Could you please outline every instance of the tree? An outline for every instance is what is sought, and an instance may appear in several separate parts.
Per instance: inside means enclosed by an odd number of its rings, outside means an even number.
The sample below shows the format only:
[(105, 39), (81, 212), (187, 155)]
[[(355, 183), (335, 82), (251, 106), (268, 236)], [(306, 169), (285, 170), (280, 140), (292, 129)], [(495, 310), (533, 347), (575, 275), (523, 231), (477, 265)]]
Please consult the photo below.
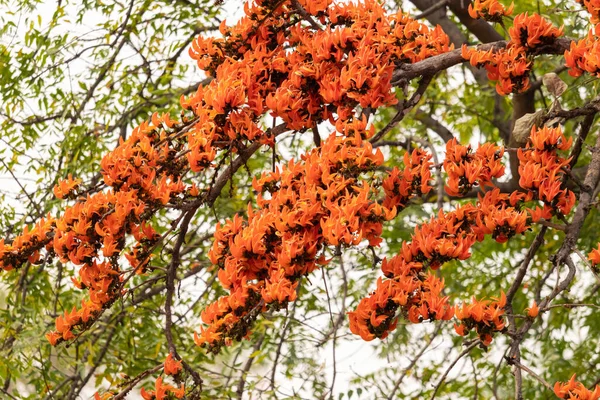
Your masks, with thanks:
[[(587, 25), (600, 22), (599, 6), (592, 0), (570, 5), (589, 13), (568, 13), (562, 1), (536, 8), (526, 2), (508, 6), (495, 1), (410, 1), (421, 12), (418, 16), (372, 0), (354, 3), (266, 1), (245, 4), (245, 16), (234, 25), (219, 24), (220, 36), (199, 36), (195, 28), (189, 54), (207, 78), (180, 98), (181, 113), (156, 112), (128, 133), (128, 112), (111, 126), (120, 128), (118, 145), (101, 156), (90, 153), (89, 165), (60, 169), (58, 182), (44, 181), (59, 201), (28, 194), (28, 215), (20, 221), (24, 229), (0, 242), (0, 263), (8, 292), (3, 310), (3, 393), (11, 398), (75, 398), (93, 386), (96, 399), (118, 399), (139, 392), (144, 399), (191, 398), (535, 398), (600, 399), (600, 382), (594, 372), (598, 361), (598, 303), (600, 248), (595, 231), (600, 175), (600, 137), (593, 129), (599, 102), (595, 95), (600, 31)], [(360, 340), (370, 342), (386, 362), (375, 371), (350, 377), (338, 373), (340, 349)], [(73, 127), (117, 58), (110, 56), (91, 87), (82, 83), (83, 101), (65, 105), (61, 115), (33, 116), (34, 124), (69, 119)], [(110, 48), (131, 41), (147, 3), (136, 14), (130, 2)], [(150, 71), (145, 76), (161, 100), (146, 102), (135, 113), (169, 102), (173, 93)], [(332, 353), (324, 375), (314, 354), (325, 348)], [(27, 120), (16, 120), (8, 107), (5, 125), (28, 126)], [(180, 47), (166, 62), (169, 70), (182, 52)], [(153, 65), (142, 56), (142, 69)], [(80, 149), (67, 143), (63, 151)], [(5, 166), (11, 172), (19, 159)]]

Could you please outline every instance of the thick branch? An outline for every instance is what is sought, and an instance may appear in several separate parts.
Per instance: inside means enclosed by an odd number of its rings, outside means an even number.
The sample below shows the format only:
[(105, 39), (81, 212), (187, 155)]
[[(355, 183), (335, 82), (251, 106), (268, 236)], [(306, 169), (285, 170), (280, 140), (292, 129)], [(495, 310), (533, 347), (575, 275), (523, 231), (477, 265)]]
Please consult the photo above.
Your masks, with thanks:
[[(426, 18), (433, 25), (440, 25), (449, 38), (451, 43), (457, 48), (461, 48), (462, 44), (467, 43), (467, 38), (456, 24), (448, 18), (446, 11), (446, 7), (450, 0), (443, 0), (439, 1), (433, 0), (410, 0), (422, 13), (415, 17), (415, 19)], [(480, 85), (484, 85), (488, 82), (486, 70), (473, 67), (469, 64), (466, 64), (476, 80)]]
[[(465, 62), (461, 55), (461, 49), (455, 49), (455, 50), (425, 59), (416, 63), (410, 64), (402, 64), (394, 71), (392, 81), (393, 85), (398, 85), (402, 82), (411, 80), (421, 76), (429, 76), (458, 64)], [(568, 38), (558, 38), (553, 44), (541, 47), (538, 51), (538, 54), (563, 54), (565, 50), (569, 50), (570, 44), (573, 40)], [(491, 49), (498, 50), (506, 47), (507, 43), (504, 39), (497, 41), (475, 46), (476, 50), (487, 51)]]
[[(592, 158), (586, 176), (584, 180), (584, 184), (589, 190), (581, 192), (578, 205), (573, 218), (567, 229), (565, 238), (562, 245), (554, 258), (553, 267), (549, 272), (565, 264), (568, 266), (568, 274), (539, 305), (540, 309), (546, 308), (554, 298), (563, 291), (567, 289), (574, 277), (576, 272), (575, 266), (570, 257), (579, 235), (584, 222), (590, 210), (590, 204), (593, 198), (592, 194), (600, 179), (600, 135), (592, 152)], [(511, 346), (511, 350), (508, 357), (519, 362), (518, 357), (519, 346), (525, 335), (534, 323), (534, 319), (527, 319), (523, 324), (517, 333)]]
[(415, 114), (415, 118), (420, 121), (428, 128), (435, 132), (445, 143), (453, 139), (454, 137), (453, 133), (445, 126), (435, 119), (433, 118), (427, 113), (420, 109), (418, 109)]

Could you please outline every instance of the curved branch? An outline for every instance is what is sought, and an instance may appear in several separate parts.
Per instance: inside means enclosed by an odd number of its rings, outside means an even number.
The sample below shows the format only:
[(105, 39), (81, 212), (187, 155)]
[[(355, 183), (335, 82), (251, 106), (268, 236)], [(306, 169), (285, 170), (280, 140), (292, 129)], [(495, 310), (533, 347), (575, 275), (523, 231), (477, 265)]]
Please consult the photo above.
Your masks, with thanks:
[[(392, 78), (392, 84), (396, 86), (405, 81), (411, 80), (421, 76), (430, 76), (458, 64), (465, 62), (461, 54), (461, 49), (455, 49), (455, 50), (425, 59), (416, 63), (410, 64), (401, 64), (394, 72)], [(539, 48), (537, 54), (563, 54), (565, 50), (568, 50), (573, 39), (567, 38), (557, 38), (553, 44), (545, 46)], [(484, 51), (493, 50), (498, 50), (506, 47), (508, 41), (502, 40), (497, 41), (474, 46), (478, 50)]]

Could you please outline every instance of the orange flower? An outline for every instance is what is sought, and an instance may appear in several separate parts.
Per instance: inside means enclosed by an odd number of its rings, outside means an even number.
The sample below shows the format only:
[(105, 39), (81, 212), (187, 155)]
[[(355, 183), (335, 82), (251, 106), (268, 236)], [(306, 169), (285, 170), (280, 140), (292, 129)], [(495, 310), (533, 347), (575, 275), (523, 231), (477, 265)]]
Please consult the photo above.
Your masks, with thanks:
[[(515, 17), (513, 26), (509, 30), (510, 40), (506, 47), (496, 52), (471, 49), (463, 45), (461, 53), (462, 57), (477, 68), (486, 67), (489, 80), (497, 80), (496, 89), (500, 95), (507, 95), (511, 93), (521, 93), (529, 88), (529, 74), (531, 67), (531, 60), (529, 56), (534, 53), (535, 49), (540, 46), (553, 43), (562, 33), (562, 28), (557, 28), (537, 14), (529, 15), (525, 13)], [(505, 14), (502, 6), (494, 0), (477, 1), (468, 9), (473, 19), (479, 16), (499, 22)], [(568, 65), (577, 63), (576, 59), (581, 57), (581, 53), (572, 49), (574, 54), (570, 55), (565, 54)], [(512, 4), (508, 11), (512, 11)]]
[(502, 17), (511, 15), (514, 7), (514, 3), (511, 3), (508, 9), (504, 9), (506, 8), (496, 0), (475, 0), (474, 3), (469, 5), (468, 10), (470, 16), (475, 19), (480, 18), (484, 19), (491, 22), (502, 22)]
[(348, 313), (350, 325), (350, 329), (352, 333), (360, 335), (363, 340), (370, 341), (376, 338), (384, 339), (396, 326), (395, 307), (388, 304), (389, 300), (397, 295), (400, 286), (391, 280), (384, 281), (380, 278), (377, 283), (377, 289), (370, 297), (362, 299), (355, 311)]
[(275, 303), (282, 304), (296, 300), (296, 289), (298, 282), (292, 283), (289, 279), (285, 278), (283, 270), (272, 273), (270, 278), (267, 282), (264, 289), (262, 290), (261, 294), (266, 303)]
[(471, 304), (463, 303), (462, 306), (456, 306), (455, 315), (462, 323), (458, 325), (455, 325), (455, 329), (458, 334), (462, 336), (466, 335), (468, 331), (474, 328), (483, 344), (487, 346), (493, 341), (493, 333), (504, 330), (505, 326), (503, 309), (506, 304), (506, 296), (502, 291), (499, 299), (487, 300), (476, 300), (473, 296)]
[(45, 336), (46, 338), (52, 346), (56, 346), (56, 345), (62, 338), (62, 334), (58, 332), (49, 332), (45, 334)]
[(180, 399), (184, 397), (185, 393), (185, 388), (184, 384), (181, 384), (179, 388), (174, 388), (174, 387), (170, 389), (171, 393), (178, 399)]
[[(154, 398), (157, 400), (164, 400), (168, 398), (169, 393), (171, 393), (178, 399), (183, 397), (185, 393), (183, 384), (180, 388), (176, 388), (170, 384), (163, 383), (162, 377), (158, 377), (155, 382), (155, 390), (146, 393), (147, 396), (153, 393)], [(146, 399), (148, 398), (144, 396), (144, 392), (142, 392), (142, 396)], [(154, 399), (150, 395), (149, 399)], [(141, 390), (144, 391), (144, 389)]]
[(582, 383), (575, 381), (576, 376), (577, 375), (573, 374), (570, 380), (564, 383), (560, 382), (556, 382), (554, 386), (554, 392), (560, 399), (573, 400), (577, 399), (580, 400), (596, 400), (600, 399), (600, 386), (596, 385), (596, 386), (593, 392), (587, 389)]
[(575, 0), (579, 3), (585, 6), (587, 10), (591, 15), (591, 22), (594, 24), (598, 24), (600, 21), (600, 1), (598, 0)]
[(66, 180), (59, 180), (58, 185), (54, 186), (53, 191), (56, 197), (60, 199), (66, 198), (70, 198), (74, 196), (73, 192), (74, 193), (82, 182), (82, 179), (73, 179), (71, 173)]
[(504, 173), (504, 167), (500, 161), (504, 152), (503, 148), (489, 143), (481, 146), (473, 153), (470, 145), (466, 146), (460, 145), (455, 138), (446, 143), (446, 157), (444, 161), (444, 168), (448, 175), (448, 180), (445, 188), (447, 193), (453, 196), (463, 196), (475, 186), (492, 185), (491, 179), (501, 177)]
[(430, 184), (432, 163), (430, 162), (432, 155), (420, 149), (416, 149), (411, 153), (405, 153), (404, 158), (404, 163), (405, 169), (401, 172), (396, 166), (383, 181), (382, 186), (386, 195), (383, 205), (388, 208), (398, 207), (400, 209), (406, 206), (409, 200), (413, 197), (428, 193), (432, 188)]
[(148, 391), (147, 392), (145, 388), (142, 388), (140, 393), (143, 399), (146, 400), (156, 400), (155, 391), (152, 390)]
[(565, 174), (564, 168), (568, 168), (570, 160), (562, 158), (557, 154), (557, 150), (566, 150), (572, 145), (572, 138), (567, 139), (563, 134), (560, 128), (533, 127), (529, 140), (531, 148), (518, 150), (520, 180), (519, 183), (522, 188), (529, 190), (528, 194), (529, 198), (535, 198), (544, 202), (544, 210), (532, 210), (532, 220), (539, 220), (544, 213), (544, 218), (551, 217), (552, 213), (559, 212), (564, 215), (568, 214), (574, 206), (576, 200), (575, 195), (571, 190), (564, 188), (563, 178)]
[(541, 151), (552, 151), (556, 149), (562, 150), (566, 150), (570, 148), (573, 141), (572, 137), (567, 139), (564, 135), (560, 127), (552, 128), (545, 126), (538, 128), (533, 126), (529, 138), (529, 140), (534, 149)]
[(536, 318), (539, 313), (539, 308), (535, 300), (534, 300), (530, 308), (526, 308), (525, 311), (526, 311), (528, 316), (532, 318)]
[(563, 32), (563, 28), (557, 28), (538, 14), (534, 13), (530, 15), (524, 13), (516, 16), (513, 22), (513, 26), (509, 30), (509, 35), (513, 43), (524, 48), (527, 52), (531, 52), (537, 47), (545, 44), (549, 44), (553, 43), (555, 39), (561, 36)]
[(181, 362), (177, 360), (174, 359), (171, 353), (167, 356), (167, 357), (164, 363), (164, 373), (167, 375), (177, 375), (182, 368)]
[(457, 334), (461, 336), (465, 336), (468, 332), (468, 331), (465, 325), (461, 324), (454, 324), (454, 328)]
[(597, 248), (592, 250), (588, 255), (588, 260), (595, 266), (599, 264), (600, 264), (600, 243), (599, 243)]

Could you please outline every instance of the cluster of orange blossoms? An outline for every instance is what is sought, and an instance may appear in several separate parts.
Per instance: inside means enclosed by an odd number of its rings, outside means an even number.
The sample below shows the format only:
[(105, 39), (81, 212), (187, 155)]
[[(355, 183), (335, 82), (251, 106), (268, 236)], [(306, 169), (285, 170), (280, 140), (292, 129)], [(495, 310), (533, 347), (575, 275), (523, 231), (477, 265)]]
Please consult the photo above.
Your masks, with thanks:
[[(447, 214), (440, 211), (438, 216), (429, 222), (416, 227), (411, 242), (402, 244), (401, 252), (390, 259), (384, 259), (381, 268), (387, 280), (378, 279), (376, 290), (368, 297), (362, 300), (355, 311), (349, 313), (350, 327), (351, 331), (366, 340), (377, 338), (384, 338), (395, 328), (397, 317), (402, 314), (411, 322), (418, 323), (428, 320), (449, 320), (454, 314), (454, 309), (448, 302), (448, 297), (442, 295), (443, 280), (430, 273), (428, 269), (437, 269), (443, 264), (452, 260), (464, 260), (470, 257), (470, 247), (489, 233), (497, 241), (502, 243), (516, 234), (524, 233), (529, 227), (528, 214), (515, 208), (516, 204), (522, 200), (522, 196), (516, 192), (510, 195), (500, 193), (498, 188), (481, 195), (477, 204), (466, 204)], [(489, 344), (488, 336), (481, 338), (484, 343)]]
[(569, 74), (576, 77), (581, 75), (586, 72), (594, 76), (600, 76), (600, 24), (597, 24), (594, 28), (589, 31), (587, 36), (576, 42), (575, 41), (571, 42), (569, 50), (565, 51), (565, 63), (569, 70)]
[(586, 72), (596, 77), (600, 76), (600, 2), (599, 0), (577, 0), (577, 2), (585, 6), (587, 10), (591, 15), (591, 22), (596, 25), (589, 31), (587, 36), (576, 42), (572, 40), (569, 50), (565, 51), (565, 63), (569, 70), (571, 76), (577, 77)]
[(224, 38), (197, 38), (192, 44), (190, 56), (197, 61), (199, 67), (215, 78), (208, 86), (199, 88), (197, 93), (188, 99), (182, 99), (183, 108), (194, 110), (200, 121), (189, 136), (190, 141), (188, 158), (192, 169), (196, 171), (210, 163), (214, 157), (213, 149), (240, 139), (273, 143), (273, 137), (260, 129), (258, 119), (269, 110), (272, 116), (281, 118), (290, 130), (306, 130), (325, 120), (335, 123), (337, 119), (345, 120), (352, 116), (357, 106), (374, 108), (397, 103), (390, 84), (395, 64), (399, 62), (415, 62), (450, 50), (449, 39), (438, 26), (433, 30), (401, 13), (389, 16), (380, 3), (371, 0), (361, 3), (332, 4), (328, 1), (317, 2), (299, 1), (299, 5), (323, 25), (323, 30), (304, 23), (292, 1), (276, 3), (258, 1), (245, 6), (245, 16), (234, 27), (228, 27), (223, 23), (220, 30)]
[(430, 184), (432, 163), (430, 162), (432, 155), (417, 147), (410, 153), (406, 152), (403, 158), (404, 164), (404, 168), (401, 172), (398, 167), (394, 167), (387, 177), (383, 180), (382, 184), (385, 194), (383, 205), (390, 209), (394, 207), (403, 208), (407, 206), (409, 200), (413, 197), (427, 194), (432, 188)]
[(216, 351), (225, 343), (246, 337), (253, 320), (268, 306), (277, 309), (296, 299), (298, 280), (326, 262), (320, 253), (324, 245), (339, 246), (355, 245), (365, 238), (372, 245), (379, 245), (383, 221), (391, 219), (413, 194), (427, 193), (430, 174), (428, 154), (418, 151), (412, 154), (413, 169), (400, 176), (396, 169), (384, 182), (386, 197), (383, 206), (375, 201), (376, 190), (365, 181), (359, 179), (359, 175), (381, 165), (384, 157), (364, 140), (374, 133), (366, 128), (367, 120), (354, 117), (356, 107), (373, 108), (397, 103), (391, 87), (392, 73), (397, 62), (415, 62), (450, 50), (449, 39), (438, 26), (433, 30), (401, 13), (389, 16), (379, 2), (333, 4), (329, 1), (316, 2), (300, 1), (299, 5), (324, 27), (317, 30), (313, 24), (303, 23), (296, 5), (286, 2), (276, 4), (258, 1), (245, 7), (245, 16), (233, 27), (221, 26), (222, 39), (200, 37), (194, 41), (190, 54), (202, 69), (216, 79), (188, 99), (182, 99), (183, 107), (193, 110), (199, 121), (189, 134), (190, 150), (187, 156), (192, 170), (202, 169), (215, 157), (210, 148), (242, 140), (272, 143), (273, 137), (257, 128), (258, 118), (267, 111), (283, 120), (289, 129), (304, 131), (327, 119), (345, 137), (330, 137), (320, 149), (306, 155), (301, 162), (291, 162), (284, 168), (254, 181), (254, 188), (261, 193), (269, 191), (270, 199), (258, 198), (259, 212), (249, 208), (247, 223), (237, 216), (218, 228), (210, 255), (213, 263), (219, 266), (219, 279), (230, 292), (207, 308), (201, 315), (207, 325), (196, 336), (196, 343)]
[[(472, 245), (489, 235), (499, 243), (504, 243), (514, 236), (526, 232), (532, 223), (542, 218), (550, 219), (556, 213), (568, 214), (574, 203), (574, 194), (567, 189), (562, 189), (562, 168), (569, 163), (557, 155), (557, 150), (566, 150), (571, 144), (559, 129), (544, 128), (533, 130), (530, 140), (531, 147), (519, 151), (521, 178), (520, 185), (526, 192), (516, 191), (510, 194), (502, 193), (496, 187), (479, 195), (477, 204), (466, 204), (449, 213), (440, 212), (438, 217), (415, 228), (411, 242), (403, 243), (401, 252), (389, 260), (383, 260), (382, 271), (387, 279), (378, 279), (376, 290), (368, 297), (362, 300), (355, 311), (349, 313), (351, 331), (366, 340), (386, 337), (396, 324), (397, 317), (402, 315), (414, 323), (430, 320), (449, 319), (455, 313), (446, 296), (442, 295), (443, 281), (430, 273), (427, 269), (436, 269), (448, 261), (468, 259)], [(447, 192), (452, 195), (463, 195), (476, 185), (493, 186), (492, 179), (501, 177), (505, 172), (501, 160), (504, 150), (492, 144), (484, 144), (473, 152), (470, 146), (463, 146), (453, 140), (448, 142), (444, 167), (448, 173)], [(497, 302), (481, 301), (457, 309), (456, 314), (464, 323), (457, 325), (457, 332), (465, 334), (474, 327), (485, 346), (491, 342), (493, 332), (502, 330), (504, 326), (502, 297)], [(431, 177), (416, 167), (409, 157), (404, 156), (408, 171), (420, 170), (420, 176)], [(532, 200), (541, 200), (543, 207), (526, 208), (523, 203)], [(416, 187), (424, 182), (418, 179), (417, 185), (402, 181), (403, 187)], [(403, 175), (410, 177), (415, 175), (410, 172)], [(402, 176), (394, 169), (394, 176)], [(479, 309), (486, 311), (480, 316)], [(386, 191), (388, 198), (393, 194)], [(556, 187), (561, 189), (552, 191)]]
[(390, 259), (384, 259), (381, 267), (386, 279), (379, 279), (375, 291), (368, 297), (362, 299), (355, 311), (348, 313), (351, 331), (367, 341), (377, 338), (384, 338), (396, 327), (398, 309), (401, 308), (402, 314), (415, 324), (427, 320), (447, 320), (453, 317), (454, 311), (446, 296), (442, 296), (443, 280), (425, 270), (429, 267), (436, 269), (444, 262), (454, 259), (464, 260), (470, 256), (469, 249), (476, 238), (462, 234), (462, 228), (468, 215), (460, 211), (445, 214), (440, 211), (438, 218), (416, 228), (411, 242), (402, 244), (402, 251)]
[(445, 188), (446, 192), (452, 196), (462, 196), (466, 194), (475, 186), (482, 186), (491, 185), (491, 179), (501, 177), (504, 173), (504, 166), (501, 161), (504, 151), (502, 147), (489, 143), (483, 144), (473, 153), (470, 145), (466, 146), (460, 145), (455, 138), (447, 142), (446, 147), (446, 156), (443, 164), (448, 177), (447, 184)]
[(486, 347), (493, 341), (493, 333), (503, 331), (505, 327), (504, 314), (504, 307), (506, 303), (506, 296), (502, 291), (499, 299), (485, 300), (477, 300), (473, 296), (471, 304), (463, 303), (461, 307), (457, 306), (455, 315), (461, 322), (455, 325), (455, 331), (461, 336), (465, 336), (470, 330), (475, 329), (480, 339)]
[(125, 250), (126, 236), (131, 235), (136, 241), (125, 254), (135, 272), (140, 273), (144, 272), (154, 247), (161, 237), (148, 222), (155, 212), (169, 203), (178, 204), (187, 197), (193, 197), (192, 190), (182, 183), (181, 178), (187, 163), (176, 156), (184, 146), (183, 140), (171, 140), (165, 130), (174, 126), (169, 116), (155, 114), (152, 118), (152, 124), (144, 123), (133, 131), (129, 138), (104, 157), (101, 164), (104, 183), (112, 188), (83, 197), (76, 194), (82, 180), (69, 177), (56, 185), (54, 192), (58, 198), (72, 199), (76, 202), (65, 209), (64, 214), (59, 218), (48, 217), (39, 221), (31, 230), (27, 228), (9, 244), (0, 240), (0, 265), (3, 270), (13, 269), (28, 261), (32, 263), (40, 262), (44, 250), (46, 259), (57, 257), (63, 262), (69, 262), (80, 267), (78, 279), (72, 279), (75, 286), (89, 292), (89, 298), (82, 300), (80, 309), (74, 308), (55, 319), (56, 330), (45, 335), (52, 345), (75, 338), (78, 333), (88, 328), (102, 312), (112, 304), (123, 292), (124, 274), (119, 265), (119, 256)]
[[(373, 170), (384, 162), (380, 151), (373, 152), (370, 142), (365, 140), (373, 131), (365, 129), (366, 120), (349, 122), (341, 131), (352, 136), (330, 136), (320, 147), (303, 156), (300, 162), (291, 161), (287, 166), (270, 173), (266, 173), (253, 181), (253, 186), (258, 193), (258, 211), (248, 207), (247, 222), (237, 216), (216, 228), (214, 244), (209, 254), (212, 263), (220, 267), (218, 277), (223, 286), (229, 290), (230, 294), (217, 300), (202, 313), (202, 319), (209, 326), (196, 335), (196, 344), (215, 350), (232, 339), (238, 340), (245, 336), (258, 313), (268, 307), (278, 309), (295, 300), (299, 280), (327, 262), (321, 253), (323, 246), (353, 246), (365, 239), (373, 246), (381, 242), (382, 223), (393, 218), (396, 213), (396, 207), (388, 208), (377, 203), (375, 196), (377, 192), (365, 181), (361, 182), (360, 175)], [(268, 200), (262, 196), (269, 191)]]
[[(185, 387), (182, 383), (179, 388), (178, 388), (170, 384), (164, 383), (161, 375), (155, 381), (155, 385), (154, 390), (150, 390), (146, 391), (143, 387), (141, 390), (141, 394), (144, 400), (165, 400), (169, 398), (169, 394), (172, 394), (175, 398), (180, 399), (184, 397), (185, 393)], [(170, 353), (165, 360), (163, 370), (164, 374), (172, 376), (176, 378), (182, 369), (182, 366), (180, 361), (174, 359)]]
[(72, 175), (69, 173), (67, 179), (59, 181), (57, 185), (53, 188), (53, 192), (57, 199), (65, 199), (73, 197), (73, 196), (79, 187), (83, 180), (79, 179), (73, 179)]
[(557, 150), (568, 150), (572, 143), (572, 138), (566, 139), (560, 127), (554, 128), (545, 127), (539, 128), (534, 126), (529, 137), (529, 148), (518, 148), (518, 157), (520, 161), (519, 170), (520, 177), (519, 185), (528, 191), (526, 201), (533, 198), (543, 202), (545, 207), (536, 209), (534, 220), (541, 218), (549, 219), (557, 211), (564, 215), (568, 214), (574, 205), (576, 200), (575, 193), (565, 187), (564, 175), (569, 167), (570, 159), (566, 159), (558, 155)]
[[(185, 386), (182, 382), (179, 387), (164, 382), (162, 376), (158, 376), (155, 382), (153, 390), (147, 390), (144, 388), (141, 389), (141, 395), (144, 400), (168, 400), (173, 398), (182, 399), (185, 395)], [(170, 376), (177, 382), (181, 382), (183, 377), (179, 374), (182, 370), (182, 366), (181, 362), (173, 358), (172, 354), (169, 354), (163, 364), (163, 372), (165, 375)], [(100, 395), (97, 391), (94, 395), (94, 400), (110, 400), (117, 394), (111, 391), (108, 391)]]
[(586, 7), (587, 11), (591, 14), (591, 22), (595, 24), (596, 24), (600, 23), (600, 1), (598, 0), (575, 0), (579, 3)]
[[(374, 108), (395, 103), (390, 81), (396, 63), (417, 61), (450, 50), (449, 40), (439, 27), (431, 29), (401, 13), (389, 16), (378, 2), (332, 5), (330, 1), (315, 2), (299, 1), (300, 7), (290, 2), (246, 4), (246, 16), (234, 27), (220, 26), (225, 39), (199, 38), (194, 41), (190, 54), (214, 79), (189, 98), (181, 98), (182, 107), (193, 111), (196, 117), (185, 125), (175, 125), (168, 115), (153, 115), (151, 123), (144, 123), (133, 131), (130, 137), (103, 158), (101, 165), (104, 182), (111, 189), (83, 197), (76, 194), (81, 181), (70, 176), (54, 188), (56, 197), (75, 200), (75, 204), (66, 208), (63, 217), (43, 219), (31, 230), (27, 229), (9, 243), (0, 242), (0, 265), (5, 271), (18, 267), (25, 262), (40, 262), (44, 248), (48, 258), (55, 256), (79, 266), (79, 278), (73, 280), (76, 286), (89, 291), (89, 298), (82, 301), (82, 308), (66, 312), (56, 320), (56, 330), (46, 335), (53, 345), (73, 338), (93, 324), (97, 317), (121, 295), (127, 279), (118, 259), (124, 253), (136, 274), (145, 272), (153, 250), (161, 238), (148, 222), (159, 208), (182, 206), (186, 200), (203, 196), (195, 185), (186, 186), (181, 179), (189, 169), (195, 172), (211, 167), (218, 150), (237, 151), (253, 141), (272, 144), (275, 137), (259, 128), (259, 120), (267, 112), (284, 120), (289, 129), (304, 131), (325, 120), (335, 123), (338, 131), (350, 138), (342, 143), (352, 157), (363, 157), (352, 161), (351, 175), (340, 177), (338, 169), (332, 169), (332, 190), (348, 200), (334, 205), (334, 197), (323, 197), (324, 205), (332, 207), (329, 218), (315, 217), (304, 233), (281, 240), (282, 250), (277, 254), (284, 272), (273, 270), (271, 275), (251, 273), (247, 279), (263, 279), (262, 283), (247, 283), (232, 270), (220, 273), (225, 286), (236, 287), (234, 310), (251, 298), (281, 304), (295, 297), (295, 279), (315, 268), (308, 260), (304, 271), (289, 272), (301, 257), (313, 258), (319, 249), (311, 239), (317, 232), (329, 245), (356, 244), (364, 237), (372, 246), (380, 243), (381, 221), (392, 218), (395, 210), (370, 200), (375, 193), (369, 185), (356, 179), (360, 171), (353, 169), (356, 164), (371, 167), (382, 164), (381, 152), (374, 153), (361, 141), (373, 132), (365, 132), (366, 120), (353, 119), (355, 107)], [(392, 176), (387, 181), (390, 203), (403, 203), (413, 193), (423, 193), (428, 186), (405, 188), (400, 181), (413, 178)], [(300, 16), (307, 10), (325, 29), (316, 29)], [(307, 194), (307, 211), (313, 212), (313, 195)], [(133, 236), (136, 242), (125, 251), (127, 236)], [(232, 250), (241, 260), (247, 255), (234, 246)], [(429, 174), (428, 170), (416, 168), (414, 174)], [(289, 170), (301, 167), (290, 163)], [(344, 158), (331, 149), (332, 154)]]
[[(119, 257), (125, 246), (126, 236), (131, 234), (136, 242), (125, 255), (136, 274), (144, 272), (155, 244), (160, 240), (160, 236), (148, 222), (156, 210), (169, 203), (181, 201), (186, 188), (180, 178), (183, 164), (175, 158), (183, 144), (170, 141), (161, 126), (168, 128), (174, 125), (168, 115), (160, 116), (154, 114), (152, 124), (144, 123), (133, 131), (130, 137), (102, 159), (101, 165), (104, 182), (113, 189), (79, 198), (73, 206), (67, 207), (62, 217), (55, 221), (52, 241), (54, 253), (64, 262), (68, 261), (81, 266), (78, 279), (72, 279), (76, 287), (89, 290), (89, 298), (82, 301), (81, 310), (74, 309), (56, 318), (56, 330), (45, 335), (52, 345), (75, 337), (74, 330), (83, 331), (94, 322), (96, 317), (123, 293), (124, 274), (119, 265)], [(65, 183), (60, 183), (55, 192), (73, 197), (72, 191), (76, 186), (70, 177)]]
[(478, 196), (479, 200), (477, 204), (477, 213), (475, 216), (476, 223), (473, 227), (473, 231), (478, 241), (482, 241), (485, 235), (491, 235), (494, 240), (499, 243), (504, 243), (517, 234), (521, 234), (528, 230), (531, 222), (537, 221), (531, 209), (522, 207), (523, 200), (526, 200), (526, 195), (517, 191), (510, 194), (500, 193), (499, 189), (496, 188), (485, 193), (484, 197)]
[(514, 7), (514, 2), (507, 9), (500, 3), (496, 0), (475, 0), (468, 8), (468, 12), (471, 17), (475, 19), (481, 18), (487, 21), (494, 22), (501, 22), (503, 17), (512, 15)]
[(497, 51), (493, 49), (486, 51), (482, 51), (462, 45), (462, 55), (464, 59), (469, 61), (472, 66), (486, 69), (490, 80), (498, 81), (496, 85), (497, 92), (502, 95), (513, 93), (521, 93), (529, 88), (529, 75), (532, 63), (532, 57), (540, 46), (551, 44), (562, 34), (562, 28), (557, 28), (538, 14), (529, 15), (525, 13), (515, 17), (513, 25), (509, 30), (510, 39), (505, 48)]
[(592, 391), (588, 390), (582, 383), (575, 381), (576, 374), (574, 374), (569, 381), (564, 383), (556, 382), (554, 386), (554, 391), (557, 396), (561, 399), (570, 400), (600, 400), (600, 386), (596, 385), (595, 389)]
[(44, 249), (51, 252), (52, 246), (52, 236), (51, 232), (55, 226), (55, 219), (48, 215), (47, 218), (43, 218), (30, 230), (28, 226), (24, 228), (23, 232), (10, 243), (5, 243), (5, 239), (0, 239), (0, 270), (9, 271), (20, 266), (26, 262), (36, 263), (40, 261), (41, 257), (40, 251)]

